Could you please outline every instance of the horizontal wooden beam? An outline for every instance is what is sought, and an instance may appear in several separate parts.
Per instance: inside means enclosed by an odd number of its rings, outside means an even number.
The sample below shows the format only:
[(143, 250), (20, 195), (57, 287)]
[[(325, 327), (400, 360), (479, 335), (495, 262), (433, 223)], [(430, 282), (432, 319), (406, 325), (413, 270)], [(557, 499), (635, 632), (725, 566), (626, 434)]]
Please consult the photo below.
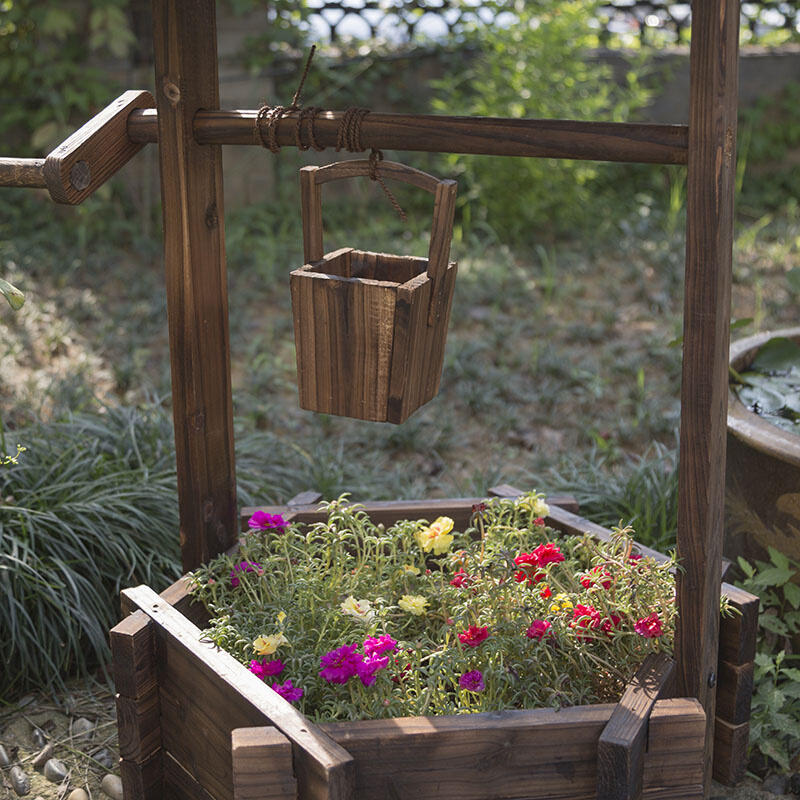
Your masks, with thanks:
[[(360, 138), (365, 149), (377, 148), (393, 150), (626, 162), (676, 164), (687, 164), (688, 130), (685, 125), (443, 116), (370, 112), (362, 121)], [(201, 110), (195, 115), (193, 125), (195, 141), (201, 144), (258, 145), (262, 139), (256, 133), (257, 110)], [(158, 141), (157, 111), (150, 109), (132, 112), (128, 120), (128, 135), (132, 142), (153, 143)], [(335, 147), (343, 112), (325, 110), (317, 115), (314, 124), (315, 139), (321, 147)], [(298, 113), (292, 112), (277, 123), (276, 140), (280, 146), (294, 147)], [(303, 142), (308, 142), (308, 121), (303, 124)], [(266, 125), (262, 120), (261, 128), (266, 134)]]
[(45, 159), (23, 158), (0, 158), (0, 187), (29, 188), (48, 188), (44, 175)]

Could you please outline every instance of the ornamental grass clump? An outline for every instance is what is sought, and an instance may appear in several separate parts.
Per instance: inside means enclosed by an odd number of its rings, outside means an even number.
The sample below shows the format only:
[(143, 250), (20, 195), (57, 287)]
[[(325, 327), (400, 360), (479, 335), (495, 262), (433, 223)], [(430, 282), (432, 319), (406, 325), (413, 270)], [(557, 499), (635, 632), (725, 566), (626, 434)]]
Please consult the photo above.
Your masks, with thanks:
[(450, 519), (402, 521), (389, 528), (373, 524), (359, 506), (346, 504), (344, 497), (327, 505), (327, 522), (304, 525), (275, 520), (266, 528), (255, 519), (236, 557), (220, 557), (192, 575), (192, 592), (213, 614), (206, 635), (315, 721), (349, 720), (615, 702), (647, 653), (671, 651), (676, 615), (673, 562), (661, 563), (635, 553), (631, 529), (617, 529), (609, 543), (559, 533), (544, 523), (548, 509), (541, 494), (533, 493), (517, 499), (497, 499), (475, 507), (470, 528), (458, 533)]

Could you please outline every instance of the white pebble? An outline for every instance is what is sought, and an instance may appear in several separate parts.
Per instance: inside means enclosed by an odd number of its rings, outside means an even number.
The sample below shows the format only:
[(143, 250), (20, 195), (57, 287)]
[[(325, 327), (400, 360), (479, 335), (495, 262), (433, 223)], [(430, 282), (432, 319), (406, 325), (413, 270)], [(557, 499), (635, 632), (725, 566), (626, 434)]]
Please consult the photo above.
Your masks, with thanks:
[(123, 800), (123, 791), (121, 779), (117, 776), (112, 774), (108, 774), (101, 780), (101, 790), (112, 800)]

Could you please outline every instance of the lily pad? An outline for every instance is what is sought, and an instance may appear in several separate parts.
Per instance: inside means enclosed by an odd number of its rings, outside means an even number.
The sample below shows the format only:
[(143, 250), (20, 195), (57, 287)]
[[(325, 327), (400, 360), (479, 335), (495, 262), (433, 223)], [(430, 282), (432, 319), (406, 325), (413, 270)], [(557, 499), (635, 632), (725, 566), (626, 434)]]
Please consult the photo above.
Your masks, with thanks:
[(763, 372), (775, 372), (790, 371), (793, 367), (800, 368), (800, 344), (785, 337), (776, 337), (771, 339), (759, 349), (758, 353), (751, 365), (752, 370)]

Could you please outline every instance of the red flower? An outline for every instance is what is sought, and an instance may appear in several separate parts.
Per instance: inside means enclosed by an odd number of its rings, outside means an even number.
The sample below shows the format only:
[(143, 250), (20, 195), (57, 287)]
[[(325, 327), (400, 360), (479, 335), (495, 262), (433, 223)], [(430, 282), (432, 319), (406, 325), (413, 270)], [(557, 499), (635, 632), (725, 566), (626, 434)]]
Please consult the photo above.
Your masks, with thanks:
[(662, 623), (657, 613), (653, 612), (648, 616), (637, 621), (634, 625), (635, 631), (640, 635), (646, 638), (653, 638), (661, 636), (663, 633)]
[(545, 522), (543, 518), (539, 517), (534, 520), (532, 524), (535, 526), (543, 527), (545, 526)]
[[(584, 575), (580, 580), (581, 585), (585, 588), (590, 589), (594, 586), (598, 585), (607, 590), (611, 587), (612, 582), (611, 575), (604, 565), (597, 565), (590, 570), (588, 574)], [(603, 580), (600, 578), (606, 578)]]
[(453, 579), (450, 581), (450, 585), (460, 588), (471, 583), (475, 579), (467, 573), (464, 569), (459, 569), (454, 575)]
[(600, 629), (608, 636), (610, 636), (613, 630), (619, 627), (621, 623), (621, 617), (611, 613), (610, 617), (604, 618), (600, 624)]
[(537, 555), (539, 565), (543, 567), (550, 563), (564, 562), (565, 558), (561, 552), (559, 547), (554, 543), (541, 544), (532, 552)]
[(549, 585), (545, 584), (542, 588), (540, 592), (540, 596), (544, 599), (549, 599), (552, 595), (552, 591)]
[(601, 624), (600, 614), (593, 606), (589, 605), (578, 604), (573, 611), (573, 619), (570, 623), (570, 626), (581, 630), (576, 631), (577, 638), (582, 638), (586, 631), (599, 628)]
[(545, 576), (544, 572), (536, 571), (534, 567), (543, 567), (551, 563), (563, 562), (565, 559), (558, 546), (554, 543), (548, 543), (537, 546), (531, 553), (522, 553), (514, 559), (515, 564), (524, 567), (514, 575), (517, 582), (527, 581), (529, 583), (541, 581)]
[(486, 626), (480, 627), (472, 625), (466, 630), (458, 633), (458, 637), (462, 644), (475, 648), (488, 637), (488, 627)]
[(540, 640), (545, 636), (552, 637), (551, 624), (549, 621), (543, 620), (534, 620), (526, 631), (526, 635), (528, 638)]

